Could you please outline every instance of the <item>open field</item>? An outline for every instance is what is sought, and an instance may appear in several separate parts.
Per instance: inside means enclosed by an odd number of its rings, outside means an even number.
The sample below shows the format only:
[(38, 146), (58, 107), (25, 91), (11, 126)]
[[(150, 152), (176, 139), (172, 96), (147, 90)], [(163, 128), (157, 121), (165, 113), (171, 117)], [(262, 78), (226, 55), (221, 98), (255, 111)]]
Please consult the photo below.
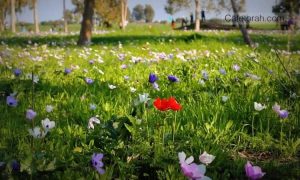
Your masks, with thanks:
[[(300, 135), (300, 34), (251, 33), (251, 37), (257, 44), (256, 49), (245, 46), (239, 31), (208, 31), (197, 33), (189, 31), (172, 31), (169, 26), (156, 24), (151, 26), (129, 26), (124, 32), (116, 29), (112, 32), (93, 36), (93, 45), (86, 47), (76, 47), (77, 35), (71, 36), (48, 35), (44, 36), (15, 36), (11, 34), (3, 34), (0, 38), (0, 163), (0, 179), (14, 178), (19, 179), (29, 178), (56, 179), (185, 179), (180, 170), (178, 153), (183, 151), (189, 156), (194, 156), (195, 162), (199, 164), (199, 155), (205, 151), (215, 156), (214, 161), (207, 166), (205, 175), (213, 179), (246, 179), (244, 168), (247, 161), (260, 166), (265, 173), (264, 179), (299, 179)], [(176, 110), (161, 111), (152, 104), (159, 98), (174, 97), (182, 108)], [(102, 176), (90, 164), (93, 153), (102, 153), (105, 172)], [(47, 118), (56, 123), (46, 127), (40, 122)], [(169, 74), (177, 77), (179, 82), (173, 82), (168, 79)], [(158, 78), (154, 83), (149, 77), (151, 72)], [(98, 125), (96, 121), (89, 121), (94, 116), (101, 121)], [(254, 106), (255, 102), (265, 105), (260, 108)], [(276, 103), (281, 106), (279, 111), (273, 108)], [(15, 167), (20, 162), (20, 173)], [(41, 130), (32, 131), (37, 125)], [(29, 108), (37, 114), (28, 112)]]

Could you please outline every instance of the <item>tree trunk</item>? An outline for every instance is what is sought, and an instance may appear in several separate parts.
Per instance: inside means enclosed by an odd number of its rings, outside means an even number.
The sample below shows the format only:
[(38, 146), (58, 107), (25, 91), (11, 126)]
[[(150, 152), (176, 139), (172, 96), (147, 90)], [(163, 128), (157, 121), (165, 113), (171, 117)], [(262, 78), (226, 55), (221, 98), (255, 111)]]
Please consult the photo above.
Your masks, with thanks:
[(39, 33), (40, 32), (39, 27), (38, 17), (37, 10), (38, 12), (37, 8), (37, 4), (38, 0), (33, 0), (33, 13), (34, 19), (35, 33)]
[(66, 2), (67, 1), (63, 0), (63, 8), (64, 22), (64, 32), (67, 33), (68, 33), (68, 27), (66, 13)]
[(233, 8), (234, 15), (237, 19), (238, 24), (241, 32), (243, 36), (244, 42), (250, 46), (252, 46), (253, 43), (252, 42), (249, 35), (247, 30), (243, 23), (243, 21), (242, 23), (240, 19), (239, 21), (239, 15), (235, 0), (231, 0), (232, 10)]
[(195, 0), (195, 31), (199, 31), (200, 29), (200, 14), (199, 16), (200, 12), (200, 0)]
[(5, 30), (5, 23), (4, 25), (5, 19), (5, 9), (3, 6), (1, 10), (0, 13), (1, 11), (0, 18), (0, 32)]
[(127, 24), (127, 17), (128, 1), (126, 0), (121, 0), (121, 28), (124, 30)]
[(16, 31), (16, 21), (15, 6), (15, 0), (11, 0), (11, 29), (14, 34)]
[(82, 21), (81, 26), (80, 36), (78, 41), (77, 44), (80, 45), (87, 45), (91, 43), (92, 29), (93, 23), (94, 5), (94, 0), (84, 0), (84, 9)]

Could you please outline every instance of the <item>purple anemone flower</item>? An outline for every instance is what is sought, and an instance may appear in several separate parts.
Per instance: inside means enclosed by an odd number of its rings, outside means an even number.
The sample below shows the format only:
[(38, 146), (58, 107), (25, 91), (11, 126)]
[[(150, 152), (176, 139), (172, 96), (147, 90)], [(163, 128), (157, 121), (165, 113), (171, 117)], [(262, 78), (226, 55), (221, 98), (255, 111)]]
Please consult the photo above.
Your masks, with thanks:
[(150, 72), (149, 78), (149, 82), (152, 83), (156, 82), (158, 78), (157, 77), (155, 74), (151, 73)]
[(91, 63), (91, 65), (95, 63), (94, 60), (90, 60), (89, 63), (90, 65)]
[(280, 110), (278, 113), (279, 117), (283, 119), (287, 118), (289, 113), (288, 112), (287, 110)]
[(13, 160), (11, 164), (12, 170), (12, 171), (17, 172), (21, 171), (20, 170), (20, 165), (21, 167), (20, 163), (16, 160)]
[(280, 104), (279, 106), (276, 102), (275, 104), (272, 108), (278, 115), (279, 117), (283, 119), (287, 118), (289, 114), (287, 110), (281, 110)]
[(159, 91), (160, 89), (159, 90), (159, 85), (155, 82), (153, 83), (152, 84), (152, 85), (154, 89)]
[(7, 96), (6, 101), (8, 106), (15, 107), (18, 105), (18, 101), (16, 100), (14, 96)]
[(85, 78), (85, 82), (88, 84), (91, 84), (95, 81), (93, 79), (89, 78)]
[(219, 70), (220, 74), (225, 75), (226, 75), (226, 70), (224, 68), (220, 68)]
[(254, 180), (261, 179), (265, 174), (266, 173), (262, 172), (261, 168), (258, 166), (252, 166), (252, 164), (248, 161), (245, 166), (245, 169), (246, 175), (250, 180)]
[(126, 69), (127, 67), (127, 65), (126, 64), (122, 64), (120, 67), (122, 68), (120, 69)]
[(168, 79), (170, 82), (179, 82), (179, 80), (176, 76), (170, 75), (169, 74)]
[(0, 172), (4, 170), (6, 167), (6, 163), (4, 162), (0, 162)]
[(17, 68), (18, 69), (14, 69), (13, 71), (15, 76), (17, 77), (21, 75), (22, 73), (22, 71), (21, 70)]
[(64, 72), (66, 75), (71, 73), (73, 71), (71, 69), (67, 68), (65, 68)]
[(202, 73), (202, 77), (204, 80), (208, 80), (209, 77), (207, 71), (203, 70), (200, 72)]
[(235, 64), (232, 66), (233, 70), (238, 71), (240, 70), (240, 66), (236, 64)]
[(26, 118), (30, 120), (34, 119), (36, 117), (37, 113), (31, 109), (28, 109), (26, 112)]
[(92, 157), (91, 164), (92, 162), (93, 167), (97, 170), (99, 174), (104, 174), (105, 172), (104, 168), (103, 170), (104, 162), (103, 164), (102, 160), (104, 156), (102, 153), (94, 153)]

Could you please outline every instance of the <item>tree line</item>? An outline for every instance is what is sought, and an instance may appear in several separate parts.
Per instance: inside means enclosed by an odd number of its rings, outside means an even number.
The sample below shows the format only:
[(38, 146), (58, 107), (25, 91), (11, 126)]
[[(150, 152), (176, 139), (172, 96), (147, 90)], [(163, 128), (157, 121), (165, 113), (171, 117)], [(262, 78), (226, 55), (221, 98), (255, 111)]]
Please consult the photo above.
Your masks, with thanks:
[[(128, 7), (128, 0), (71, 0), (72, 4), (75, 5), (75, 9), (71, 11), (66, 9), (66, 0), (62, 0), (63, 11), (64, 31), (68, 33), (68, 23), (74, 14), (82, 17), (80, 35), (78, 43), (80, 45), (85, 45), (91, 42), (92, 31), (94, 14), (99, 15), (102, 21), (107, 23), (118, 22), (121, 29), (125, 29), (131, 17), (134, 21), (141, 21), (152, 22), (155, 12), (150, 4), (143, 5), (139, 4), (134, 7), (132, 13), (130, 11)], [(35, 33), (39, 33), (39, 22), (37, 4), (39, 0), (0, 0), (0, 31), (5, 30), (5, 20), (10, 13), (11, 29), (12, 32), (16, 32), (16, 12), (21, 12), (23, 7), (28, 6), (32, 11), (34, 22), (34, 29)], [(195, 31), (199, 31), (201, 28), (201, 23), (199, 15), (201, 10), (203, 1), (199, 0), (167, 0), (167, 3), (164, 8), (167, 14), (173, 15), (182, 9), (194, 7), (195, 13)], [(245, 6), (246, 0), (206, 0), (206, 8), (217, 11), (225, 9), (233, 11), (234, 16), (239, 16), (239, 12), (243, 11)], [(300, 13), (300, 0), (280, 0), (273, 8), (274, 14), (287, 13), (291, 14), (294, 13)], [(238, 21), (238, 25), (243, 36), (246, 44), (252, 45), (252, 42), (245, 27), (242, 22)]]

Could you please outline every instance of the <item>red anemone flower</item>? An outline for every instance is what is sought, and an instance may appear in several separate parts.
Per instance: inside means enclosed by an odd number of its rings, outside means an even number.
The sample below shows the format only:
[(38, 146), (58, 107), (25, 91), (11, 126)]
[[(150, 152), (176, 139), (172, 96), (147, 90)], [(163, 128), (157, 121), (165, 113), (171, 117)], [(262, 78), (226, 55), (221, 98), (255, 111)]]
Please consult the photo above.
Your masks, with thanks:
[(156, 108), (157, 109), (161, 111), (166, 111), (170, 109), (174, 111), (177, 111), (181, 109), (181, 105), (174, 99), (176, 98), (171, 97), (168, 99), (162, 99), (158, 98), (153, 102), (155, 103), (153, 103)]
[(174, 97), (170, 97), (169, 100), (169, 105), (170, 109), (174, 110), (172, 111), (177, 111), (181, 110), (182, 107), (181, 106), (176, 100)]

